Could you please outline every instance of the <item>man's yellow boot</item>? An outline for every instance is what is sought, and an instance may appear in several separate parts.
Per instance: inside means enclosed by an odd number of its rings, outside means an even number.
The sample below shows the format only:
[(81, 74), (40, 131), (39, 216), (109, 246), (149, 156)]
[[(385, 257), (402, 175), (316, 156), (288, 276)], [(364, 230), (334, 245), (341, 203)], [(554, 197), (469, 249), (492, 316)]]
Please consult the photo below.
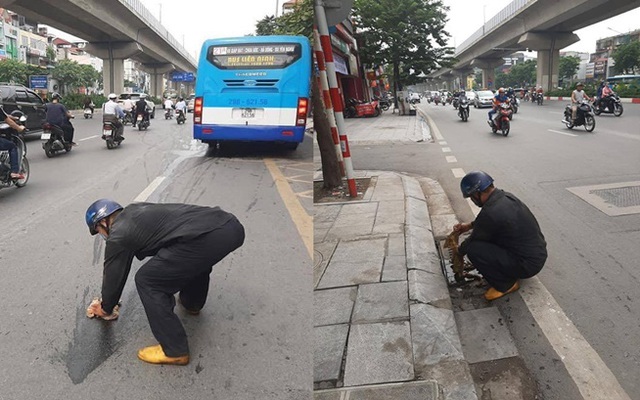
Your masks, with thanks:
[(512, 287), (505, 292), (501, 292), (492, 287), (491, 287), (486, 291), (484, 296), (486, 300), (491, 301), (499, 298), (504, 296), (505, 295), (513, 292), (518, 290), (520, 286), (518, 281), (516, 281)]
[(143, 348), (138, 351), (138, 358), (146, 362), (153, 364), (187, 365), (189, 362), (189, 355), (187, 355), (176, 357), (172, 357), (166, 356), (160, 344), (156, 345)]

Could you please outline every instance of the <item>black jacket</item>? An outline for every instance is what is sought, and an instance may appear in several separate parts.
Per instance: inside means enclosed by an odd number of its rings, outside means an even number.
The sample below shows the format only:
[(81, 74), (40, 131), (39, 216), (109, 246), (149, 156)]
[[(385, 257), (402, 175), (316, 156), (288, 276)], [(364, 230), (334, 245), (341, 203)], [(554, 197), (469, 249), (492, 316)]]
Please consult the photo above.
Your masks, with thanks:
[(182, 204), (133, 203), (125, 208), (113, 221), (106, 243), (102, 290), (102, 306), (105, 312), (110, 313), (119, 300), (128, 276), (134, 256), (141, 260), (149, 256), (155, 255), (160, 249), (168, 246), (173, 243), (188, 241), (208, 232), (218, 229), (235, 216), (217, 207), (210, 207)]
[(528, 271), (536, 273), (541, 269), (547, 258), (546, 242), (536, 219), (527, 206), (512, 194), (499, 189), (495, 189), (484, 205), (473, 223), (473, 229), (471, 234), (459, 247), (459, 252), (463, 255), (467, 253), (467, 246), (472, 241), (481, 241), (490, 242), (504, 248), (516, 258), (520, 260), (522, 266)]

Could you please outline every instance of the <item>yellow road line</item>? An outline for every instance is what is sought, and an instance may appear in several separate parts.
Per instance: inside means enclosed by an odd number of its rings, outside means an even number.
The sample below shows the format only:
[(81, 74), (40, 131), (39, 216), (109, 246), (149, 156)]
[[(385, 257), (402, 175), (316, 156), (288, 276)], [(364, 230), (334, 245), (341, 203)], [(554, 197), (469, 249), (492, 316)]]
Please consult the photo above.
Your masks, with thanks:
[(307, 249), (310, 258), (313, 258), (313, 222), (312, 217), (308, 215), (284, 176), (276, 164), (273, 159), (264, 159), (265, 164), (271, 174), (280, 195), (283, 200), (286, 207)]

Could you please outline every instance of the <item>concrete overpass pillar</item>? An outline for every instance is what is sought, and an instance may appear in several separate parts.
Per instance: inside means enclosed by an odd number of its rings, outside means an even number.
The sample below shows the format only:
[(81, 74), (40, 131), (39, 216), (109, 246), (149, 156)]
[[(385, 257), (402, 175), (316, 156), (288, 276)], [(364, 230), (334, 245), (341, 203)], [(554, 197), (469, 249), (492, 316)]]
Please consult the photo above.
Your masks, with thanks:
[(174, 65), (169, 63), (154, 63), (150, 64), (143, 64), (142, 67), (144, 71), (150, 74), (151, 85), (150, 86), (150, 95), (156, 97), (162, 97), (164, 90), (164, 75), (167, 73), (176, 69)]
[(142, 52), (141, 46), (135, 42), (93, 42), (87, 44), (84, 50), (89, 53), (103, 60), (103, 84), (105, 93), (114, 93), (118, 94), (124, 92), (124, 60), (132, 57)]
[(482, 87), (491, 90), (495, 90), (495, 68), (496, 68), (504, 64), (504, 60), (501, 58), (488, 58), (482, 59), (478, 58), (471, 61), (470, 66), (473, 67), (480, 68), (482, 71)]
[(534, 50), (538, 51), (536, 86), (541, 86), (545, 92), (555, 89), (558, 85), (559, 63), (559, 51), (564, 48), (580, 40), (578, 36), (571, 32), (527, 32), (519, 38), (518, 45)]

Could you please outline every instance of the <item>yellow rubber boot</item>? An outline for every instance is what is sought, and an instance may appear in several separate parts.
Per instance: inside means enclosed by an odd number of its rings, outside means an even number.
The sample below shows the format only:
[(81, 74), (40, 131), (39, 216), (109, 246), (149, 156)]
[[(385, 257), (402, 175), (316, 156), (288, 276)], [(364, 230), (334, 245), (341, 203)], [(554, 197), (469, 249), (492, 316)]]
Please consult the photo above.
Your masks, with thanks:
[(138, 358), (143, 361), (153, 364), (185, 365), (189, 364), (189, 355), (182, 356), (176, 357), (172, 357), (166, 356), (160, 344), (156, 345), (143, 348), (138, 351)]
[(516, 281), (512, 287), (505, 292), (501, 292), (497, 290), (492, 287), (490, 288), (486, 291), (484, 296), (486, 300), (490, 301), (495, 300), (502, 297), (507, 294), (514, 292), (518, 290), (520, 286), (518, 281)]

